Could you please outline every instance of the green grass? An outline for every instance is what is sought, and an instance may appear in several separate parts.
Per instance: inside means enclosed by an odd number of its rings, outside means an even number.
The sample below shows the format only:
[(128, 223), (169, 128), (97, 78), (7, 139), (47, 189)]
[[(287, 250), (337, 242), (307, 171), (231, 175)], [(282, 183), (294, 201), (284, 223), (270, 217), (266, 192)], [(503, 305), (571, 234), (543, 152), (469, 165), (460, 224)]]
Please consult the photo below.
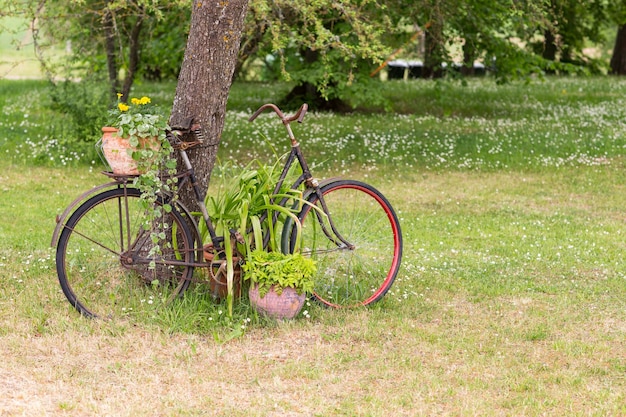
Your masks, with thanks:
[[(465, 88), (457, 84), (387, 83), (380, 88), (405, 115), (371, 113), (350, 115), (310, 114), (296, 131), (321, 176), (342, 175), (371, 182), (389, 198), (401, 217), (405, 250), (401, 272), (389, 295), (373, 308), (343, 312), (308, 306), (311, 317), (281, 324), (259, 318), (242, 302), (233, 320), (226, 319), (223, 308), (197, 293), (153, 317), (114, 325), (83, 320), (68, 305), (56, 280), (53, 249), (48, 248), (56, 214), (85, 189), (104, 182), (97, 165), (69, 157), (64, 164), (58, 147), (52, 161), (34, 157), (27, 141), (45, 142), (44, 127), (53, 114), (39, 103), (45, 100), (38, 82), (0, 82), (0, 123), (0, 219), (0, 263), (3, 268), (0, 289), (0, 353), (6, 359), (0, 367), (0, 410), (15, 414), (216, 415), (437, 415), (626, 415), (626, 348), (626, 268), (622, 259), (625, 247), (626, 163), (624, 156), (624, 82), (614, 78), (579, 79), (567, 77), (542, 84), (496, 86), (478, 79)], [(276, 100), (286, 86), (234, 85), (220, 156), (243, 162), (272, 153), (258, 138), (262, 133), (283, 150), (288, 145), (277, 118), (268, 116), (249, 124), (244, 119), (263, 101)], [(171, 99), (172, 85), (157, 93), (164, 104)], [(148, 93), (157, 92), (158, 85), (140, 85)]]
[[(522, 170), (539, 170), (564, 166), (599, 165), (609, 159), (620, 157), (626, 144), (626, 108), (623, 97), (626, 92), (626, 82), (616, 78), (558, 78), (532, 84), (495, 85), (491, 80), (471, 80), (466, 88), (459, 83), (435, 83), (420, 81), (404, 84), (392, 82), (382, 84), (371, 94), (383, 94), (391, 99), (396, 113), (349, 114), (341, 117), (327, 113), (311, 113), (304, 124), (293, 128), (314, 163), (336, 172), (348, 169), (373, 170), (381, 164), (401, 172), (419, 169), (433, 170), (488, 171), (505, 169)], [(86, 136), (77, 138), (67, 131), (68, 116), (49, 110), (46, 84), (36, 82), (14, 83), (0, 82), (0, 103), (3, 99), (3, 120), (0, 124), (0, 145), (13, 163), (29, 163), (33, 160), (50, 165), (90, 163), (96, 159), (91, 144), (98, 138)], [(287, 85), (236, 84), (233, 89), (220, 152), (222, 158), (245, 162), (256, 157), (265, 159), (271, 156), (273, 146), (281, 153), (289, 148), (282, 126), (269, 114), (249, 124), (246, 119), (261, 103), (279, 100), (287, 89)], [(138, 84), (136, 94), (149, 94), (165, 108), (171, 105), (174, 85)], [(28, 99), (12, 99), (20, 88), (29, 89)], [(78, 139), (83, 143), (82, 147), (71, 147)], [(33, 112), (33, 103), (44, 105)]]

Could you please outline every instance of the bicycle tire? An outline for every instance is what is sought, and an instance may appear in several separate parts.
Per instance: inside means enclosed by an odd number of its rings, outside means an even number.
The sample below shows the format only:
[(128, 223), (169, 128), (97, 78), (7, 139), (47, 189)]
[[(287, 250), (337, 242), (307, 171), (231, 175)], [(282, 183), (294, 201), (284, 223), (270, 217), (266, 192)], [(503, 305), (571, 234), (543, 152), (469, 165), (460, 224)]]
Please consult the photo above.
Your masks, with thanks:
[[(174, 260), (193, 263), (194, 249), (193, 235), (181, 214), (173, 208), (168, 214), (164, 209), (162, 218), (152, 224), (167, 224), (164, 234), (157, 239), (162, 253), (147, 257), (153, 235), (145, 230), (145, 204), (140, 199), (140, 190), (127, 187), (105, 191), (90, 198), (78, 207), (64, 225), (57, 245), (56, 262), (58, 278), (63, 291), (71, 305), (85, 317), (113, 320), (126, 316), (138, 315), (155, 309), (182, 295), (190, 283), (194, 267), (185, 265), (167, 265), (163, 263)], [(148, 263), (151, 258), (156, 264), (151, 268)], [(162, 205), (163, 200), (156, 203)]]
[[(354, 247), (350, 248), (338, 242), (336, 236), (331, 232), (327, 217), (320, 215), (312, 206), (323, 209), (318, 193), (314, 192), (306, 200), (312, 205), (305, 204), (298, 216), (302, 226), (300, 252), (316, 260), (317, 272), (313, 297), (326, 306), (337, 308), (348, 308), (368, 305), (377, 302), (389, 291), (399, 271), (402, 255), (402, 237), (400, 225), (396, 214), (388, 200), (375, 188), (362, 182), (353, 180), (336, 180), (322, 186), (320, 190), (336, 231)], [(297, 240), (297, 228), (292, 223), (283, 237), (283, 250), (287, 249), (291, 252), (295, 251)], [(287, 234), (288, 242), (284, 240)]]

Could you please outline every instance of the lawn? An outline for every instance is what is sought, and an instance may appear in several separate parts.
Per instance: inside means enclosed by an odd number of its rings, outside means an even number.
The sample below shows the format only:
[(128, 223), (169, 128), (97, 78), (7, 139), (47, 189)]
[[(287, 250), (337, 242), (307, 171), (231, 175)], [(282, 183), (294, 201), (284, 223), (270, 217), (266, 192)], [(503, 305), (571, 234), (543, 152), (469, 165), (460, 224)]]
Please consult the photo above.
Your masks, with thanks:
[[(626, 415), (626, 268), (623, 263), (626, 186), (625, 82), (615, 78), (555, 78), (542, 82), (497, 86), (489, 80), (472, 80), (469, 84), (424, 82), (387, 83), (371, 93), (387, 97), (396, 113), (310, 114), (296, 132), (321, 177), (338, 175), (370, 181), (388, 197), (401, 217), (404, 239), (404, 265), (390, 295), (372, 308), (340, 312), (307, 305), (310, 316), (283, 323), (258, 318), (242, 302), (233, 320), (225, 317), (223, 306), (191, 297), (154, 317), (113, 324), (83, 320), (67, 303), (56, 280), (53, 249), (49, 248), (55, 215), (84, 190), (105, 181), (98, 161), (80, 153), (72, 154), (65, 139), (44, 129), (56, 116), (46, 105), (45, 85), (37, 82), (0, 82), (0, 168), (1, 264), (0, 309), (0, 410), (2, 415), (222, 415), (226, 416), (551, 415)], [(219, 158), (243, 162), (265, 157), (288, 148), (278, 118), (266, 116), (249, 125), (245, 120), (263, 101), (276, 100), (288, 85), (235, 84), (231, 97)], [(138, 90), (167, 104), (173, 93), (173, 85), (139, 85)]]

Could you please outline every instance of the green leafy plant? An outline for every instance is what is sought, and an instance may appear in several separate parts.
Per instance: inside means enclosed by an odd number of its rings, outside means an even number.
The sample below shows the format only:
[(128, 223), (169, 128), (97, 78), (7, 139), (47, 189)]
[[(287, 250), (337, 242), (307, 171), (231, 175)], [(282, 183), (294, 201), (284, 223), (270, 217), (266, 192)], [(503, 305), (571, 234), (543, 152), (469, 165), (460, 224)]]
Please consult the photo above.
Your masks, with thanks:
[(94, 139), (101, 135), (100, 129), (107, 118), (107, 110), (110, 104), (110, 92), (100, 81), (87, 80), (77, 81), (66, 81), (48, 85), (46, 89), (49, 99), (48, 106), (53, 110), (59, 112), (60, 123), (54, 123), (55, 119), (51, 121), (55, 125), (56, 134), (61, 136), (72, 145), (82, 150), (82, 146), (78, 147), (79, 144), (89, 145), (90, 150)]
[[(162, 252), (160, 242), (166, 241), (165, 231), (166, 227), (158, 227), (157, 220), (163, 217), (163, 211), (169, 212), (172, 208), (169, 202), (160, 205), (155, 204), (159, 196), (170, 194), (175, 195), (177, 180), (175, 176), (177, 163), (172, 151), (172, 147), (166, 137), (168, 125), (165, 117), (161, 114), (156, 106), (152, 105), (150, 97), (131, 98), (130, 104), (122, 101), (122, 95), (118, 93), (118, 102), (116, 107), (109, 112), (109, 121), (111, 126), (116, 128), (118, 137), (127, 138), (131, 147), (128, 151), (132, 153), (132, 158), (136, 161), (140, 175), (133, 180), (133, 184), (141, 191), (141, 198), (147, 214), (144, 228), (151, 231), (151, 239), (153, 246), (149, 249), (148, 257)], [(149, 266), (153, 269), (156, 265), (152, 262)]]
[[(254, 160), (234, 174), (238, 169), (227, 165), (219, 167), (217, 178), (221, 172), (223, 178), (230, 177), (229, 181), (222, 182), (215, 193), (210, 189), (205, 200), (208, 213), (214, 224), (216, 234), (224, 239), (224, 253), (214, 253), (215, 256), (226, 260), (228, 295), (227, 300), (229, 311), (232, 311), (232, 280), (234, 276), (235, 259), (247, 261), (249, 254), (255, 249), (262, 250), (264, 246), (264, 239), (268, 239), (267, 244), (269, 251), (278, 251), (282, 228), (287, 218), (291, 218), (299, 231), (300, 225), (296, 215), (306, 202), (302, 199), (302, 191), (291, 189), (286, 185), (277, 190), (275, 188), (281, 173), (282, 158), (278, 157), (274, 163), (267, 165)], [(210, 243), (206, 227), (201, 221), (199, 227), (203, 243)], [(285, 184), (291, 184), (290, 179), (297, 175), (296, 166), (288, 174)], [(233, 236), (234, 232), (238, 239)], [(267, 236), (262, 235), (266, 232)]]
[(245, 262), (242, 267), (243, 273), (243, 279), (258, 285), (260, 297), (264, 297), (272, 286), (277, 294), (281, 294), (283, 290), (288, 287), (292, 288), (300, 294), (307, 292), (312, 292), (314, 287), (314, 277), (316, 270), (315, 262), (312, 259), (304, 257), (301, 253), (285, 254), (278, 252), (269, 252), (258, 249), (250, 252), (247, 257)]
[(118, 136), (128, 138), (132, 146), (137, 147), (141, 145), (140, 140), (149, 137), (158, 137), (162, 143), (165, 138), (165, 131), (167, 128), (167, 122), (156, 106), (151, 105), (151, 99), (146, 96), (139, 98), (131, 97), (130, 104), (122, 100), (122, 94), (118, 92), (118, 101), (117, 106), (109, 111), (109, 125), (118, 129)]
[[(270, 216), (270, 210), (276, 210), (287, 215), (291, 214), (287, 208), (271, 203), (281, 195), (273, 193), (273, 189), (278, 179), (278, 160), (273, 166), (266, 166), (257, 161), (253, 161), (242, 169), (227, 183), (220, 184), (219, 191), (215, 193), (208, 192), (205, 201), (209, 215), (214, 223), (216, 234), (224, 239), (224, 253), (215, 253), (215, 257), (226, 260), (227, 302), (229, 315), (233, 308), (233, 284), (236, 259), (244, 260), (252, 247), (262, 247), (262, 228), (268, 224), (262, 224), (261, 218), (265, 212)], [(203, 242), (208, 243), (208, 231), (201, 221), (200, 231)], [(237, 169), (230, 166), (225, 166), (220, 169), (231, 173)], [(233, 231), (243, 238), (243, 242), (235, 240), (232, 235)], [(295, 191), (291, 191), (294, 198), (298, 198), (302, 193)]]
[[(300, 209), (303, 203), (301, 191), (289, 189), (287, 184), (275, 193), (274, 189), (280, 175), (280, 157), (272, 165), (265, 165), (256, 160), (251, 162), (243, 168), (236, 168), (226, 165), (218, 168), (223, 178), (230, 177), (231, 179), (218, 184), (216, 191), (210, 189), (205, 200), (209, 215), (214, 222), (216, 233), (226, 239), (231, 237), (231, 229), (246, 237), (244, 243), (240, 243), (234, 249), (244, 256), (247, 252), (256, 247), (262, 247), (262, 230), (268, 230), (270, 234), (269, 246), (274, 249), (279, 247), (279, 237), (278, 230), (282, 225), (286, 216), (294, 216)], [(207, 244), (208, 232), (202, 223), (200, 227), (201, 236)], [(280, 206), (279, 202), (285, 197), (287, 203)]]

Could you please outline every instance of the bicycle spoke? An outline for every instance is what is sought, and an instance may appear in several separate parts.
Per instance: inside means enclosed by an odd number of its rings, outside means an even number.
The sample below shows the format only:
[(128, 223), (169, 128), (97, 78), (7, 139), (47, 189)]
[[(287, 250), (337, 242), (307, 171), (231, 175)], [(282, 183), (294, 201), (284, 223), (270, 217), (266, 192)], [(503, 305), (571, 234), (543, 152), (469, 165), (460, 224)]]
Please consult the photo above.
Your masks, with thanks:
[[(316, 260), (318, 269), (315, 297), (324, 304), (335, 307), (351, 307), (370, 304), (382, 298), (392, 285), (400, 264), (402, 245), (400, 229), (396, 215), (386, 199), (377, 191), (367, 184), (349, 180), (341, 180), (330, 183), (321, 189), (328, 214), (328, 218), (311, 213), (312, 209), (306, 205), (300, 216), (302, 224), (302, 241), (301, 252)], [(309, 201), (321, 209), (324, 207), (315, 193)], [(337, 247), (338, 240), (346, 240), (350, 246), (342, 245)], [(290, 248), (295, 248), (295, 238), (292, 232)], [(333, 231), (337, 232), (341, 238), (337, 237)]]
[(176, 224), (161, 235), (167, 238), (159, 243), (162, 248), (161, 253), (147, 256), (153, 242), (148, 231), (143, 230), (145, 212), (139, 199), (139, 191), (131, 188), (110, 190), (94, 196), (78, 208), (68, 220), (62, 231), (57, 249), (57, 270), (62, 288), (70, 303), (84, 315), (90, 317), (115, 318), (154, 309), (178, 297), (188, 287), (193, 271), (193, 239), (182, 217), (174, 211), (166, 215), (163, 224)]

